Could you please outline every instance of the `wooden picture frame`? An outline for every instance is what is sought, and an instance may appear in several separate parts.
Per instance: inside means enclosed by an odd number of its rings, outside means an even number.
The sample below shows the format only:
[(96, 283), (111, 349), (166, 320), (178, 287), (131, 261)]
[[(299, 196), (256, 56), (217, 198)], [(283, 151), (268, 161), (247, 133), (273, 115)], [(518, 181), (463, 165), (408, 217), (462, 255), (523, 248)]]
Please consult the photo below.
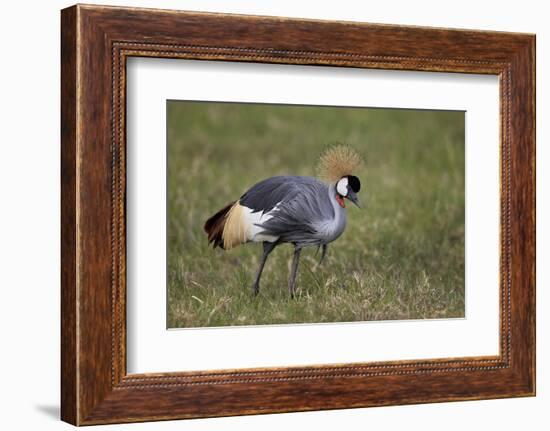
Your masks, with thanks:
[[(405, 404), (525, 396), (534, 396), (535, 392), (535, 35), (371, 24), (78, 5), (62, 10), (61, 30), (62, 228), (61, 420), (80, 425)], [(143, 374), (126, 374), (125, 151), (125, 64), (130, 56), (312, 65), (401, 70), (455, 72), (499, 75), (500, 79), (501, 218), (500, 223), (500, 355), (494, 356), (237, 370)]]

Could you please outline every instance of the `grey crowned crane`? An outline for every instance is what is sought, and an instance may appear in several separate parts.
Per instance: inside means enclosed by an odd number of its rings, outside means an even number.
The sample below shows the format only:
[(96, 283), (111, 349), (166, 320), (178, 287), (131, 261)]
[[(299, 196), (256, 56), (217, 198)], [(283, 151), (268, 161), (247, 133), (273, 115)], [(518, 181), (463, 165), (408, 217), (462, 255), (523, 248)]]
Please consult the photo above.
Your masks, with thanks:
[(289, 281), (289, 294), (294, 298), (298, 264), (302, 248), (309, 246), (322, 247), (320, 264), (323, 260), (329, 243), (337, 239), (346, 228), (346, 216), (345, 199), (349, 200), (359, 207), (358, 193), (361, 186), (359, 178), (352, 174), (361, 166), (361, 158), (350, 146), (340, 145), (329, 149), (320, 157), (319, 172), (324, 181), (313, 177), (301, 176), (277, 176), (266, 179), (256, 184), (243, 194), (240, 199), (227, 205), (207, 220), (204, 226), (209, 243), (226, 250), (248, 242), (263, 242), (263, 255), (253, 285), (254, 295), (259, 293), (261, 275), (268, 256), (276, 246), (285, 243), (294, 244), (294, 253)]

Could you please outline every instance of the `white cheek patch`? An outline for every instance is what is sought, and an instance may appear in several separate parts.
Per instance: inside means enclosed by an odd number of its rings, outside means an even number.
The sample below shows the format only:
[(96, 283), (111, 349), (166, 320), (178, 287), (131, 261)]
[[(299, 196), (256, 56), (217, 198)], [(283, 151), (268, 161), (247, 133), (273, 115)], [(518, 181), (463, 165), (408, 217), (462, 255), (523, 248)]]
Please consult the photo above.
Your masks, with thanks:
[(348, 178), (343, 178), (339, 180), (336, 187), (337, 192), (342, 196), (347, 196), (348, 190)]

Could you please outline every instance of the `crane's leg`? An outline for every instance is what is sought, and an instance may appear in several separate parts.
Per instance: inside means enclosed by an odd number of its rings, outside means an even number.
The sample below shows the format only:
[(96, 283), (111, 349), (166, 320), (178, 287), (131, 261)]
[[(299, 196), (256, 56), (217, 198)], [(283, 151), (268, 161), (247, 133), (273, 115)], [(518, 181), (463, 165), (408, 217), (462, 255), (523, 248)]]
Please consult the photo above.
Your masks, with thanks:
[(258, 271), (257, 272), (253, 286), (253, 291), (254, 295), (258, 295), (260, 287), (260, 279), (268, 256), (273, 250), (277, 244), (276, 242), (271, 242), (263, 241), (263, 254)]
[(322, 247), (322, 252), (321, 257), (317, 265), (318, 266), (320, 266), (322, 263), (325, 257), (328, 246), (327, 244), (324, 244), (320, 247)]
[(289, 281), (289, 291), (291, 298), (294, 298), (295, 290), (295, 285), (296, 281), (297, 271), (301, 249), (297, 247), (295, 247), (290, 276)]

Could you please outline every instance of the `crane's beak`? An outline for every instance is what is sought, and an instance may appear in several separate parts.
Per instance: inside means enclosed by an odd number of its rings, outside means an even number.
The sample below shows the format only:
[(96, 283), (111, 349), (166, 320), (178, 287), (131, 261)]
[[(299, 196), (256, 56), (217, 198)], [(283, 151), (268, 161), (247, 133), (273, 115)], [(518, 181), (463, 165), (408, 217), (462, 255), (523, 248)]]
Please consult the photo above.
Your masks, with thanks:
[(361, 208), (361, 206), (357, 195), (353, 190), (349, 189), (346, 197), (352, 202), (359, 208)]

